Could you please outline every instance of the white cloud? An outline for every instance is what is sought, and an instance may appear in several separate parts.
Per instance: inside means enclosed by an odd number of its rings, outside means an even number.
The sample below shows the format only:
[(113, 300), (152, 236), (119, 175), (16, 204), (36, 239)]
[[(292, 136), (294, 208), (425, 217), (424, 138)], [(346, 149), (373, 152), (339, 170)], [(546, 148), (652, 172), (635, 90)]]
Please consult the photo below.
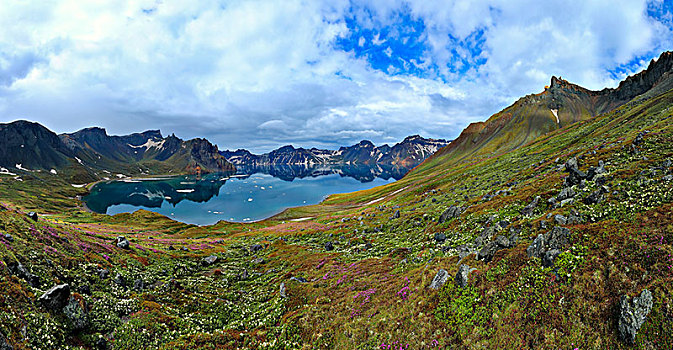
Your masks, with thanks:
[[(590, 2), (477, 0), (473, 1), (367, 1), (368, 12), (347, 0), (323, 2), (239, 0), (191, 2), (142, 0), (84, 2), (76, 0), (53, 2), (5, 0), (0, 10), (0, 112), (4, 121), (22, 118), (37, 120), (60, 133), (98, 124), (115, 134), (154, 128), (183, 137), (206, 136), (224, 148), (250, 148), (264, 151), (290, 142), (301, 146), (350, 144), (366, 137), (378, 143), (421, 132), (424, 136), (454, 138), (469, 121), (482, 120), (524, 94), (540, 91), (553, 74), (594, 89), (618, 83), (608, 70), (650, 52), (672, 47), (670, 29), (645, 15), (646, 3), (632, 0), (595, 0)], [(426, 30), (420, 37), (427, 48), (420, 57), (403, 61), (410, 67), (426, 70), (437, 66), (441, 77), (390, 76), (398, 71), (391, 65), (387, 73), (373, 69), (365, 59), (335, 47), (335, 42), (352, 34), (344, 21), (352, 8), (360, 26), (377, 31), (370, 43), (380, 46), (388, 42), (385, 53), (395, 59), (395, 49), (387, 40), (404, 34), (394, 30), (385, 38), (378, 30), (380, 26), (396, 24), (395, 11), (409, 8), (412, 18), (422, 20)], [(483, 52), (477, 57), (454, 41), (477, 46), (475, 31), (481, 31)], [(363, 35), (353, 39), (360, 48), (368, 42)], [(453, 70), (466, 64), (470, 69), (458, 75)]]

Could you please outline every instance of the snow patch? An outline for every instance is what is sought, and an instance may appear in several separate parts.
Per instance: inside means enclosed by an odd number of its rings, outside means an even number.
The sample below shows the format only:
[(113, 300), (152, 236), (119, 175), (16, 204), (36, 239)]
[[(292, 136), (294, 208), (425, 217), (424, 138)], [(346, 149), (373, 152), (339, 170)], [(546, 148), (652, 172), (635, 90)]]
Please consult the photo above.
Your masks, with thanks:
[(560, 121), (558, 115), (558, 109), (551, 109), (552, 114), (556, 117), (557, 123), (558, 124), (560, 124)]
[(56, 170), (55, 169), (51, 169), (50, 172), (52, 174), (57, 175), (58, 174)]
[(15, 167), (20, 170), (26, 171), (30, 171), (28, 172), (32, 171), (28, 169), (22, 167), (22, 164), (16, 164)]
[(79, 164), (83, 165), (82, 160), (77, 157), (75, 157), (75, 159)]
[(16, 176), (16, 174), (9, 172), (7, 168), (1, 167), (0, 170), (0, 175), (5, 175)]
[(135, 146), (135, 145), (128, 144), (128, 146), (132, 147), (133, 148), (145, 148), (147, 151), (151, 148), (156, 148), (160, 150), (164, 148), (163, 147), (165, 140), (157, 141), (156, 141), (152, 139), (148, 139), (146, 143), (142, 145)]
[(81, 188), (85, 186), (87, 184), (71, 184), (71, 186), (77, 188)]
[(180, 190), (176, 190), (176, 192), (181, 193), (190, 193), (196, 191), (193, 189), (178, 189)]
[(299, 222), (311, 219), (313, 219), (313, 217), (302, 217), (304, 218), (299, 218), (290, 220), (290, 221), (295, 222)]
[(376, 199), (366, 203), (363, 205), (370, 205), (378, 202), (384, 199), (386, 197), (383, 197)]

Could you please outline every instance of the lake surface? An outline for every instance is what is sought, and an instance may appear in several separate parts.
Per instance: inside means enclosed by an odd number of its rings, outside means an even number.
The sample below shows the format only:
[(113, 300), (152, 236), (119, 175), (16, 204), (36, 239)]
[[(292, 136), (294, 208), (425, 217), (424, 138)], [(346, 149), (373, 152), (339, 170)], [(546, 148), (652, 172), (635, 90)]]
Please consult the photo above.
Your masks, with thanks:
[(208, 174), (199, 178), (195, 176), (183, 176), (138, 180), (125, 180), (101, 182), (93, 187), (90, 194), (82, 199), (92, 211), (111, 215), (144, 209), (159, 213), (178, 221), (200, 225), (210, 225), (222, 220), (234, 222), (249, 222), (268, 218), (290, 207), (317, 204), (331, 194), (351, 192), (379, 186), (395, 181), (394, 177), (372, 177), (368, 175), (361, 177), (345, 176), (342, 171), (323, 171), (302, 173), (300, 178), (283, 171), (284, 176), (278, 177), (263, 173), (245, 174)]

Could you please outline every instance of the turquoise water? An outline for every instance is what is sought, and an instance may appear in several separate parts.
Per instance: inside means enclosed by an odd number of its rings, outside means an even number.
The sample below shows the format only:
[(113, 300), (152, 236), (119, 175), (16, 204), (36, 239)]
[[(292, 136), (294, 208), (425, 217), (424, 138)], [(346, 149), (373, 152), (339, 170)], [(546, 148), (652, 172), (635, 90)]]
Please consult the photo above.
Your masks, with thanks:
[(222, 220), (234, 222), (251, 222), (267, 218), (281, 212), (286, 208), (319, 203), (330, 194), (352, 192), (386, 184), (394, 181), (394, 179), (376, 178), (372, 181), (362, 182), (350, 177), (333, 174), (315, 177), (295, 178), (290, 182), (267, 174), (256, 173), (252, 175), (210, 174), (199, 179), (193, 176), (183, 176), (139, 181), (131, 180), (102, 182), (93, 187), (90, 194), (83, 199), (92, 211), (111, 215), (144, 209), (159, 213), (178, 221), (200, 225), (210, 225)]

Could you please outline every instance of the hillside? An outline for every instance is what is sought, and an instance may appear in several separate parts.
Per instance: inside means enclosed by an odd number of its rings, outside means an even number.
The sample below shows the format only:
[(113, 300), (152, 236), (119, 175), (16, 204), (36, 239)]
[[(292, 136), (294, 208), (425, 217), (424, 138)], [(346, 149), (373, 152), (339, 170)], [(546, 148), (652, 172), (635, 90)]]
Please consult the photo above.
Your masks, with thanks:
[[(42, 171), (20, 181), (1, 174), (0, 239), (0, 348), (27, 349), (78, 348), (255, 349), (673, 349), (673, 185), (673, 91), (669, 81), (668, 52), (644, 72), (627, 79), (616, 89), (592, 93), (558, 79), (544, 94), (525, 97), (483, 123), (470, 126), (457, 139), (397, 182), (370, 190), (332, 196), (319, 205), (291, 209), (267, 220), (248, 224), (221, 223), (204, 227), (185, 225), (146, 211), (109, 216), (80, 211), (74, 195), (86, 193), (60, 178), (47, 182), (49, 174)], [(557, 101), (559, 123), (548, 108)], [(38, 211), (38, 217), (27, 217), (27, 211)]]
[(616, 89), (608, 88), (598, 91), (592, 91), (553, 76), (550, 85), (542, 93), (525, 96), (500, 112), (493, 115), (487, 121), (470, 124), (452, 144), (436, 153), (435, 157), (447, 158), (443, 161), (458, 161), (473, 157), (483, 158), (506, 152), (519, 147), (546, 133), (565, 127), (578, 121), (587, 120), (597, 115), (609, 112), (641, 95), (652, 97), (665, 92), (673, 88), (673, 78), (671, 74), (673, 67), (673, 52), (665, 52), (656, 60), (652, 60), (647, 69), (622, 81)]

